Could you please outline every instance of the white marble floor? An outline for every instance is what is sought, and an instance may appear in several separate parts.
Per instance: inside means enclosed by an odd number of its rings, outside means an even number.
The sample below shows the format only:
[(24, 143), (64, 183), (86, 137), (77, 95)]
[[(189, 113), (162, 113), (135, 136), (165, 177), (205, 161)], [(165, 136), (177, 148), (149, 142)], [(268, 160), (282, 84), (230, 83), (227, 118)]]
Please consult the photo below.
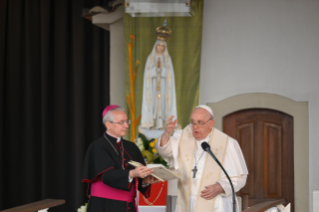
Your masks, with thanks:
[(165, 212), (166, 210), (166, 206), (140, 206), (138, 207), (139, 211), (140, 212)]

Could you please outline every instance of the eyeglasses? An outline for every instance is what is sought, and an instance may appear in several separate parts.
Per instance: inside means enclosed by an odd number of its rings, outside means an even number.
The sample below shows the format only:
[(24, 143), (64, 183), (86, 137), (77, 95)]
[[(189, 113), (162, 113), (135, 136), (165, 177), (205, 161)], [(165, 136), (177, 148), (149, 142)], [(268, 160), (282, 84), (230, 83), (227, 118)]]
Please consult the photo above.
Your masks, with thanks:
[(196, 123), (192, 121), (190, 121), (191, 126), (194, 127), (196, 126), (201, 127), (209, 121), (213, 119), (211, 118), (209, 119), (205, 122), (201, 121), (199, 121)]
[(131, 122), (131, 120), (125, 120), (127, 121), (122, 121), (118, 122), (108, 121), (111, 123), (122, 125), (126, 123), (127, 124), (129, 125)]

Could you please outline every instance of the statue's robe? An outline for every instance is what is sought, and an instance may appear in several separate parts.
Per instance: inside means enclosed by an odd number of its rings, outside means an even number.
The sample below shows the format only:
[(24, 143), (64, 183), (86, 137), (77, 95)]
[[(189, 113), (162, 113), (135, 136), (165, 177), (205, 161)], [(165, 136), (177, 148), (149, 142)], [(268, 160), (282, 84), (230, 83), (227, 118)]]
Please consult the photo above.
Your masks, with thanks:
[[(174, 115), (175, 118), (177, 118), (177, 109), (176, 102), (175, 83), (174, 70), (170, 55), (169, 55), (166, 42), (157, 40), (154, 45), (151, 53), (148, 57), (145, 65), (143, 85), (142, 113), (141, 122), (141, 128), (151, 129), (160, 129), (165, 128), (165, 125), (170, 116)], [(156, 55), (156, 45), (160, 42), (165, 44), (165, 49), (162, 55)], [(158, 59), (161, 61), (161, 67), (157, 67)]]

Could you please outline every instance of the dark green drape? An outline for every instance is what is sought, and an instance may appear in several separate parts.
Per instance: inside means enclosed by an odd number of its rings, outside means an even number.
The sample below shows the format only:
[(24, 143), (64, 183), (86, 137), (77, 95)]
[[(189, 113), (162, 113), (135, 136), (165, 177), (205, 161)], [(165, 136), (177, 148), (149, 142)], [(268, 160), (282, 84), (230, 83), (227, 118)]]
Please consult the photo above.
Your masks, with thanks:
[(74, 211), (87, 201), (85, 184), (81, 183), (84, 155), (89, 144), (103, 133), (104, 128), (101, 122), (101, 113), (105, 105), (109, 103), (109, 33), (95, 26), (88, 20), (81, 18), (82, 9), (104, 4), (107, 1), (71, 0), (35, 0), (31, 1), (15, 0), (0, 0), (0, 171), (0, 210), (26, 204), (48, 198), (65, 199), (67, 204), (50, 209), (50, 211)]
[[(197, 1), (192, 1), (193, 15), (192, 17), (168, 17), (167, 20), (168, 24), (167, 27), (171, 29), (172, 33), (167, 41), (168, 50), (171, 57), (174, 68), (176, 92), (177, 110), (179, 122), (183, 128), (189, 123), (191, 111), (199, 103), (199, 90), (200, 68), (202, 29), (203, 5), (203, 0), (195, 0)], [(156, 36), (155, 29), (163, 24), (165, 17), (142, 17), (134, 18), (127, 14), (124, 14), (125, 56), (125, 69), (126, 77), (125, 81), (126, 87), (126, 94), (130, 94), (129, 79), (129, 69), (128, 44), (131, 40), (130, 35), (136, 36), (133, 49), (133, 65), (138, 60), (140, 62), (135, 82), (136, 117), (138, 117), (141, 113), (143, 86), (143, 80), (144, 70), (147, 58), (151, 51), (156, 40)]]

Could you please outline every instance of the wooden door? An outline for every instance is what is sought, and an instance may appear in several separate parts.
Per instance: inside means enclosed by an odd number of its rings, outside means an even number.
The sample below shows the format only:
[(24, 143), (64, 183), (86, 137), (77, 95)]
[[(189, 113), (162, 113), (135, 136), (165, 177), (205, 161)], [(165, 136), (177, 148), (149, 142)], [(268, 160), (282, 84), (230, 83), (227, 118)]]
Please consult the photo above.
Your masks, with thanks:
[(293, 117), (284, 113), (278, 111), (266, 109), (250, 109), (236, 112), (228, 115), (223, 118), (223, 128), (224, 132), (238, 141), (242, 149), (248, 169), (249, 173), (245, 187), (240, 190), (238, 195), (249, 195), (249, 206), (265, 201), (276, 199), (286, 199), (288, 203), (291, 203), (291, 211), (294, 212), (294, 173), (293, 150)]

